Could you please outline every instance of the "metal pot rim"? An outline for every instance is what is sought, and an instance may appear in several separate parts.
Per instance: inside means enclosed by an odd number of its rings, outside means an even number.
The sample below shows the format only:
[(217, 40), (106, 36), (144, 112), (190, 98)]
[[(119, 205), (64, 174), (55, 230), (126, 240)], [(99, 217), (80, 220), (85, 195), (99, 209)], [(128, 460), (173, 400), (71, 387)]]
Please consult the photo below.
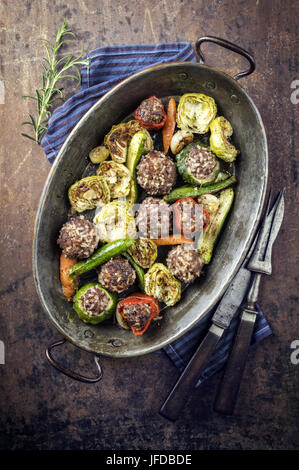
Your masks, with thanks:
[[(114, 94), (116, 90), (123, 87), (129, 82), (136, 78), (153, 72), (157, 70), (180, 67), (185, 68), (193, 67), (198, 68), (207, 68), (220, 75), (223, 79), (231, 81), (235, 86), (239, 87), (241, 91), (246, 97), (255, 111), (266, 145), (265, 148), (265, 172), (260, 204), (255, 221), (251, 229), (251, 233), (235, 269), (228, 281), (221, 289), (217, 299), (204, 310), (202, 317), (206, 315), (224, 293), (243, 261), (251, 243), (262, 213), (263, 205), (266, 193), (268, 174), (268, 153), (266, 133), (260, 114), (255, 104), (243, 87), (232, 77), (224, 72), (214, 67), (208, 65), (195, 62), (173, 62), (164, 64), (154, 65), (137, 72), (116, 85), (104, 95), (84, 114), (72, 130), (62, 146), (53, 164), (46, 181), (42, 192), (35, 220), (33, 242), (32, 265), (33, 263), (33, 276), (37, 292), (42, 305), (47, 315), (54, 326), (67, 340), (81, 349), (94, 353), (95, 351), (91, 348), (77, 344), (64, 330), (51, 313), (40, 289), (40, 281), (37, 274), (37, 239), (36, 235), (40, 222), (41, 216), (43, 212), (45, 199), (49, 189), (50, 184), (57, 168), (69, 143), (72, 139), (83, 122), (100, 106)], [(198, 319), (194, 319), (183, 332), (178, 333), (169, 339), (162, 342), (157, 346), (149, 346), (140, 353), (133, 351), (121, 352), (119, 355), (116, 347), (111, 354), (105, 352), (101, 353), (102, 355), (115, 358), (134, 357), (150, 353), (160, 349), (164, 347), (168, 344), (176, 340), (191, 329), (198, 321)]]

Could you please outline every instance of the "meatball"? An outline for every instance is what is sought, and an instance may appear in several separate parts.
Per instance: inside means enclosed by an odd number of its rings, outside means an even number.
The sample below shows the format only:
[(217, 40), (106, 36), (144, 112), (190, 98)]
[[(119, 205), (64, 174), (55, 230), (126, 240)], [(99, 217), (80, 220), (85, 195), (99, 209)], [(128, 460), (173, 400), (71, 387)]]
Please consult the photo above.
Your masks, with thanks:
[(161, 152), (154, 150), (152, 150), (142, 158), (137, 168), (137, 181), (140, 186), (147, 191), (148, 194), (153, 195), (164, 195), (169, 193), (176, 181), (177, 175), (176, 166), (174, 162), (170, 157), (165, 155)]
[(104, 312), (108, 306), (110, 301), (109, 295), (103, 290), (98, 288), (97, 286), (93, 286), (88, 289), (81, 298), (81, 305), (86, 314), (90, 316), (97, 316)]
[(134, 328), (137, 331), (142, 331), (146, 325), (151, 315), (151, 310), (150, 306), (144, 303), (139, 303), (141, 304), (125, 305), (123, 307), (123, 316), (127, 325)]
[(164, 107), (162, 102), (158, 97), (152, 96), (147, 99), (141, 102), (139, 106), (136, 111), (136, 118), (138, 118), (146, 124), (160, 124), (163, 119), (165, 115)]
[(82, 216), (77, 216), (79, 217), (72, 218), (63, 225), (60, 231), (57, 242), (66, 257), (73, 259), (82, 259), (87, 258), (92, 255), (99, 242), (99, 235), (96, 226), (91, 222), (87, 220)]
[(113, 258), (101, 266), (98, 272), (98, 280), (101, 285), (108, 290), (114, 292), (120, 293), (126, 291), (130, 286), (134, 284), (136, 277), (136, 272), (132, 267), (128, 260), (120, 256), (116, 256), (118, 257)]
[(136, 218), (136, 224), (139, 230), (142, 234), (148, 238), (152, 238), (154, 239), (168, 237), (172, 229), (172, 212), (169, 204), (165, 201), (158, 198), (148, 197), (141, 203)]
[(196, 249), (191, 246), (183, 245), (179, 245), (172, 248), (168, 254), (167, 260), (167, 264), (168, 268), (174, 276), (183, 282), (188, 283), (192, 283), (200, 274), (203, 265), (201, 261), (198, 253)]
[(217, 160), (214, 154), (210, 151), (204, 148), (194, 146), (192, 147), (186, 160), (186, 165), (187, 171), (191, 174), (197, 179), (201, 179), (206, 177), (210, 175), (213, 171), (217, 163)]

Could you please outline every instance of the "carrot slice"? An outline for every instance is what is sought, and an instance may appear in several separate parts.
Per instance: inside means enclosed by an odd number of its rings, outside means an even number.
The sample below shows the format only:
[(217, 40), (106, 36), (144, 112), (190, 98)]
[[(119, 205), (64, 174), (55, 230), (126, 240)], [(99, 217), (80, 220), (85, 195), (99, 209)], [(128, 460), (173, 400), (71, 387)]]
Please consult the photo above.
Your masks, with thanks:
[(162, 130), (163, 143), (164, 153), (167, 154), (174, 133), (176, 122), (176, 103), (174, 99), (175, 98), (170, 98), (168, 105), (166, 121)]
[(195, 240), (182, 236), (184, 235), (176, 234), (174, 235), (170, 235), (170, 236), (166, 238), (155, 239), (151, 240), (156, 243), (158, 246), (165, 245), (173, 245), (189, 243), (193, 243), (194, 241)]
[(77, 263), (77, 259), (70, 259), (68, 258), (62, 253), (60, 257), (60, 279), (64, 296), (66, 297), (68, 301), (72, 301), (72, 299), (76, 291), (77, 283), (77, 278), (76, 278), (72, 280), (69, 275), (69, 271), (71, 267), (72, 267)]

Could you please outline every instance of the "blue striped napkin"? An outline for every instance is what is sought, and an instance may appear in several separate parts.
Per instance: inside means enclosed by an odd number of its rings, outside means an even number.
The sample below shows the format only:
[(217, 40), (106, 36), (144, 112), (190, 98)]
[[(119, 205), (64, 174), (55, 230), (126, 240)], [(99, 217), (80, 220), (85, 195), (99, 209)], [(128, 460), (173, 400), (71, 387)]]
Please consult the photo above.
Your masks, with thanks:
[[(73, 128), (90, 107), (105, 93), (111, 88), (132, 74), (152, 65), (178, 61), (189, 61), (196, 62), (196, 56), (190, 43), (185, 42), (151, 45), (112, 46), (95, 49), (88, 54), (90, 58), (90, 68), (83, 68), (81, 72), (82, 82), (81, 91), (70, 98), (61, 106), (54, 111), (49, 121), (49, 128), (41, 143), (49, 162), (53, 163), (63, 143)], [(175, 342), (162, 349), (173, 362), (178, 369), (182, 371), (206, 333), (210, 324), (211, 318), (215, 310), (214, 309), (189, 332)], [(236, 312), (231, 324), (220, 341), (216, 350), (207, 367), (198, 381), (197, 386), (209, 377), (222, 368), (227, 359), (235, 332), (238, 324), (238, 312)], [(252, 340), (252, 344), (256, 343), (273, 333), (261, 310), (259, 309)]]

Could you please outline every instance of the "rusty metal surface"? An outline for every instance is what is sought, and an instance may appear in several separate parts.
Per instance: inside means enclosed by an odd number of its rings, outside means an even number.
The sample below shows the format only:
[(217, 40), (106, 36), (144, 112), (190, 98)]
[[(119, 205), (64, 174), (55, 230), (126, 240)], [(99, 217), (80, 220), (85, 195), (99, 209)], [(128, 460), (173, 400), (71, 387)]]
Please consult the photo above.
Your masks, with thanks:
[[(275, 0), (223, 1), (201, 1), (153, 0), (150, 6), (145, 0), (126, 2), (88, 0), (68, 2), (27, 1), (23, 3), (1, 0), (0, 38), (1, 46), (0, 78), (5, 88), (5, 104), (0, 104), (1, 134), (1, 285), (0, 289), (1, 303), (0, 339), (5, 345), (5, 365), (0, 364), (0, 449), (9, 449), (293, 449), (298, 448), (298, 425), (299, 419), (298, 388), (299, 366), (290, 362), (291, 343), (298, 338), (298, 262), (296, 246), (299, 219), (295, 215), (298, 207), (296, 147), (298, 143), (295, 127), (299, 107), (291, 102), (291, 83), (299, 77), (299, 62), (296, 43), (296, 2)], [(54, 370), (47, 362), (44, 354), (45, 346), (57, 339), (57, 333), (43, 313), (34, 288), (31, 269), (31, 250), (34, 219), (40, 195), (49, 170), (49, 165), (40, 148), (21, 138), (19, 124), (33, 108), (19, 97), (32, 91), (39, 82), (41, 44), (35, 39), (40, 36), (53, 37), (65, 17), (78, 36), (78, 48), (82, 42), (87, 50), (101, 45), (150, 43), (178, 40), (195, 42), (199, 37), (207, 34), (223, 37), (243, 46), (255, 55), (258, 70), (251, 76), (242, 80), (242, 84), (259, 108), (267, 131), (270, 157), (269, 182), (275, 191), (285, 186), (286, 213), (282, 228), (273, 250), (273, 272), (271, 277), (261, 280), (260, 303), (270, 321), (274, 335), (251, 349), (235, 415), (229, 419), (211, 412), (219, 376), (215, 376), (197, 390), (183, 417), (175, 424), (168, 423), (156, 413), (178, 374), (168, 358), (161, 354), (118, 360), (102, 359), (105, 380), (95, 385), (74, 382)], [(239, 71), (241, 60), (235, 54), (222, 51), (211, 45), (203, 45), (207, 63), (234, 74)], [(61, 359), (79, 371), (95, 373), (93, 357), (67, 344), (61, 352)]]

